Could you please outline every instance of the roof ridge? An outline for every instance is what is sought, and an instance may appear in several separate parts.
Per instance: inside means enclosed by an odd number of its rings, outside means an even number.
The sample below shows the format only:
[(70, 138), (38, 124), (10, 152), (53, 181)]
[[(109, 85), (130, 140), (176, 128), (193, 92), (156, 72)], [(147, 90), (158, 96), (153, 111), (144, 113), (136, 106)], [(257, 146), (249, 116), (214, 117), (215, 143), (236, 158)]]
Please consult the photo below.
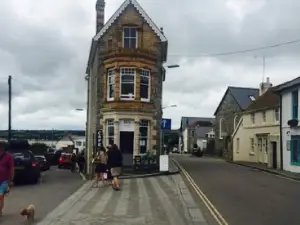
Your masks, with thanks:
[(148, 24), (160, 39), (162, 42), (166, 42), (167, 40), (163, 33), (152, 20), (150, 17), (136, 0), (125, 0), (121, 5), (109, 19), (104, 25), (100, 31), (93, 37), (93, 40), (98, 41), (106, 32), (112, 25), (120, 16), (123, 11), (131, 4), (134, 6), (137, 11), (143, 18)]
[(235, 88), (244, 89), (248, 89), (259, 90), (259, 88), (248, 87), (244, 87), (232, 86), (228, 86), (228, 88)]

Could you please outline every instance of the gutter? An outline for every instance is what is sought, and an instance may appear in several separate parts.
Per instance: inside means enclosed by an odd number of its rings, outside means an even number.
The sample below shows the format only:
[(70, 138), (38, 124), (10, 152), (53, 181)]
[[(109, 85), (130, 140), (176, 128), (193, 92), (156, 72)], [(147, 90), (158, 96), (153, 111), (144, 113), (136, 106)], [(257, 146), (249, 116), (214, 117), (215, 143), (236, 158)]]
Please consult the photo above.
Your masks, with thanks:
[(283, 138), (282, 133), (282, 96), (280, 93), (280, 106), (281, 104), (280, 109), (280, 169), (283, 170), (283, 149), (282, 136)]

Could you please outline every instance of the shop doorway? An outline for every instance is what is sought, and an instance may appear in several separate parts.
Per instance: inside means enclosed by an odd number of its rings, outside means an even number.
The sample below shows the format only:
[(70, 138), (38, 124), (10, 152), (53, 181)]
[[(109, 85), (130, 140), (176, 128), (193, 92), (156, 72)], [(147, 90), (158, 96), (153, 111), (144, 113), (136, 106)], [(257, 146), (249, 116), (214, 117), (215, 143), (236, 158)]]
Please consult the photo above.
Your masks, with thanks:
[(122, 151), (123, 157), (123, 163), (125, 166), (129, 166), (133, 164), (133, 158), (134, 140), (134, 132), (130, 131), (121, 131), (120, 134), (120, 150)]

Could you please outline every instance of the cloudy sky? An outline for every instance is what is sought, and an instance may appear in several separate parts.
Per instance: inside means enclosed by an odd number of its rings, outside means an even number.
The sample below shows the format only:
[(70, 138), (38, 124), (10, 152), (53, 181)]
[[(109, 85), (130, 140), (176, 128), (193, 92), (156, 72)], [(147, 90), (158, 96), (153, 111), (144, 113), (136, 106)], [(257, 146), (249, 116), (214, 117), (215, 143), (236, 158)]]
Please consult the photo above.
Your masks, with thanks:
[[(164, 116), (173, 119), (173, 128), (178, 128), (181, 116), (211, 116), (216, 108), (228, 85), (235, 86), (257, 87), (262, 80), (262, 56), (266, 56), (266, 74), (275, 85), (300, 75), (300, 43), (266, 50), (226, 56), (210, 57), (204, 55), (236, 51), (270, 45), (293, 40), (300, 39), (299, 0), (175, 0), (139, 0), (139, 2), (158, 26), (162, 26), (169, 41), (168, 65), (179, 64), (181, 68), (169, 69), (164, 87), (164, 106), (176, 104), (177, 108), (165, 109)], [(85, 124), (85, 112), (74, 110), (78, 108), (84, 108), (86, 103), (86, 85), (84, 81), (86, 61), (88, 57), (90, 40), (95, 33), (95, 0), (0, 0), (0, 7), (0, 119), (0, 129), (7, 129), (7, 75), (13, 75), (13, 129), (83, 129)], [(107, 20), (124, 0), (107, 0), (105, 16)]]

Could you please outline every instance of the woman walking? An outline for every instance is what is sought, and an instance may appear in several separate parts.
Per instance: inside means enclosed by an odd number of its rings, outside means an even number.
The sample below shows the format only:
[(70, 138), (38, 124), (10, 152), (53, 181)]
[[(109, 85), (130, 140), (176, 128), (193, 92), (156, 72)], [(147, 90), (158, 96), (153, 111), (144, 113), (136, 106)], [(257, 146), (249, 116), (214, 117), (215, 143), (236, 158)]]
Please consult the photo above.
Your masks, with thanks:
[(118, 179), (121, 173), (121, 169), (123, 162), (123, 157), (121, 152), (118, 148), (116, 144), (113, 144), (111, 148), (107, 153), (108, 158), (107, 161), (108, 166), (110, 169), (111, 174), (113, 178), (112, 185), (113, 189), (118, 190), (120, 190), (120, 186), (119, 179)]
[(104, 147), (103, 146), (100, 150), (100, 152), (98, 154), (97, 160), (97, 164), (95, 169), (96, 177), (96, 187), (100, 186), (99, 185), (99, 182), (101, 182), (100, 187), (104, 185), (105, 178), (104, 177), (105, 172), (106, 174), (107, 166), (107, 158), (106, 151)]

